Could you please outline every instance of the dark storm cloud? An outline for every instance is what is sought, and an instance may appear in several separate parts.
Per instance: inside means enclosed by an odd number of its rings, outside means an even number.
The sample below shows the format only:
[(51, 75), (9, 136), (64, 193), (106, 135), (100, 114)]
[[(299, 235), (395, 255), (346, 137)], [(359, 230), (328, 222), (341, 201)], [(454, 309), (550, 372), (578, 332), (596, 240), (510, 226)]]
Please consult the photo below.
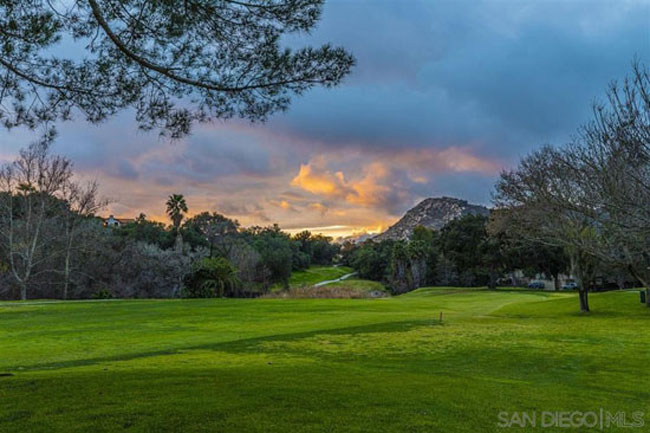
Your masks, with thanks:
[[(257, 176), (270, 175), (273, 169), (270, 158), (271, 153), (259, 132), (246, 127), (239, 129), (229, 129), (223, 125), (202, 125), (197, 127), (192, 135), (180, 141), (172, 141), (139, 131), (134, 126), (128, 114), (122, 114), (100, 126), (90, 125), (80, 122), (63, 124), (60, 129), (60, 138), (55, 141), (53, 150), (72, 159), (79, 170), (101, 173), (125, 179), (136, 179), (140, 177), (151, 177), (161, 184), (170, 184), (174, 178), (202, 182), (239, 174)], [(18, 130), (7, 135), (8, 150), (13, 153), (28, 144), (32, 138)]]
[(590, 102), (603, 94), (609, 80), (624, 77), (635, 55), (647, 60), (650, 49), (649, 24), (650, 2), (576, 1), (494, 1), (490, 2), (444, 1), (413, 1), (405, 2), (373, 0), (335, 1), (327, 3), (325, 18), (314, 39), (333, 41), (349, 47), (359, 59), (357, 68), (345, 87), (334, 91), (316, 90), (308, 97), (295, 102), (290, 115), (277, 119), (278, 123), (307, 137), (324, 141), (326, 146), (401, 147), (444, 147), (461, 144), (473, 144), (479, 153), (508, 156), (548, 141), (564, 140), (588, 117)]
[[(420, 198), (447, 194), (489, 205), (491, 187), (500, 169), (515, 163), (520, 156), (545, 143), (562, 144), (590, 114), (590, 102), (602, 97), (610, 80), (623, 78), (635, 56), (650, 63), (650, 1), (570, 0), (563, 1), (521, 0), (468, 1), (408, 0), (326, 0), (322, 22), (313, 33), (285, 41), (292, 46), (330, 42), (347, 47), (357, 57), (357, 66), (341, 87), (314, 90), (294, 99), (288, 112), (273, 116), (267, 124), (252, 124), (238, 120), (198, 126), (189, 137), (178, 142), (163, 141), (153, 133), (138, 132), (131, 113), (125, 113), (97, 127), (78, 121), (63, 125), (54, 150), (71, 158), (79, 171), (96, 176), (109, 191), (122, 193), (126, 215), (142, 210), (155, 215), (162, 214), (162, 203), (169, 192), (183, 192), (195, 209), (213, 209), (252, 223), (278, 222), (289, 227), (374, 227), (391, 222)], [(7, 159), (34, 137), (19, 129), (9, 134), (0, 131), (0, 159)]]

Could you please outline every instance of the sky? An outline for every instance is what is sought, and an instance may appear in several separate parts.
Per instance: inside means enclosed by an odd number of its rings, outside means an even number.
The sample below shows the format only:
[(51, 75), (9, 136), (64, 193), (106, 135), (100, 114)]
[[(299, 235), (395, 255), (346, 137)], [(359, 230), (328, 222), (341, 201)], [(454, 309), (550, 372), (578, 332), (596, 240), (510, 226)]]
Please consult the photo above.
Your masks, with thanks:
[[(264, 124), (240, 120), (220, 121), (196, 126), (189, 137), (175, 142), (137, 129), (132, 113), (125, 112), (104, 123), (92, 126), (80, 120), (62, 124), (53, 151), (71, 158), (80, 177), (97, 179), (111, 205), (101, 213), (133, 218), (142, 212), (151, 218), (166, 222), (164, 202), (171, 193), (184, 193), (191, 214), (207, 210), (222, 213), (246, 226), (276, 224), (291, 232), (307, 229), (336, 237), (384, 230), (424, 197), (451, 196), (489, 206), (493, 185), (501, 170), (515, 166), (520, 157), (545, 144), (563, 145), (589, 116), (592, 102), (602, 100), (609, 82), (626, 76), (635, 57), (650, 64), (650, 0), (572, 0), (554, 1), (536, 0), (448, 1), (426, 0), (327, 0), (321, 22), (311, 34), (292, 37), (288, 44), (303, 45), (329, 42), (346, 47), (357, 58), (357, 65), (341, 86), (331, 89), (315, 89), (294, 100), (288, 112), (275, 114)], [(9, 160), (35, 137), (24, 130), (0, 131), (0, 159)]]

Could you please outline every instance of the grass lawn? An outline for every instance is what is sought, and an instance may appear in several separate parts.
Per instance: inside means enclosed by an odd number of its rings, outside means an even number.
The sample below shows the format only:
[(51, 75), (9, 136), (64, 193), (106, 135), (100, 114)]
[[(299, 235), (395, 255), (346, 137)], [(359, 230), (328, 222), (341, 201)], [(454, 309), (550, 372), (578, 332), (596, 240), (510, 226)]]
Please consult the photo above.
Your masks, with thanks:
[[(322, 281), (333, 280), (355, 271), (352, 268), (343, 266), (333, 267), (335, 266), (312, 266), (308, 269), (303, 271), (293, 271), (289, 281), (290, 287), (296, 287), (311, 286)], [(271, 290), (277, 290), (282, 289), (281, 285), (276, 285), (271, 288)]]
[[(580, 316), (575, 293), (445, 289), (423, 289), (399, 297), (361, 300), (279, 299), (141, 300), (93, 302), (0, 303), (0, 373), (14, 374), (0, 378), (0, 432), (388, 432), (524, 432), (532, 429), (502, 429), (497, 426), (500, 411), (586, 411), (597, 410), (646, 411), (646, 429), (620, 429), (627, 432), (649, 431), (650, 376), (647, 369), (650, 358), (649, 309), (638, 303), (638, 292), (615, 292), (591, 295), (592, 315)], [(590, 431), (545, 428), (536, 431)], [(437, 321), (440, 311), (444, 313), (443, 324)]]

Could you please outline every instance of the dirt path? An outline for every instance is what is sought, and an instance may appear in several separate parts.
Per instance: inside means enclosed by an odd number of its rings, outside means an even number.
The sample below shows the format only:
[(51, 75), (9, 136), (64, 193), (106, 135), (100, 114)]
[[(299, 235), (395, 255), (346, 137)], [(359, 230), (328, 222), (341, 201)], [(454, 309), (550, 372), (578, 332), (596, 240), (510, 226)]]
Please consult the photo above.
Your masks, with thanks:
[(354, 272), (347, 274), (337, 279), (331, 280), (327, 280), (317, 283), (312, 287), (318, 287), (323, 286), (328, 284), (342, 281), (353, 276), (357, 275), (357, 272)]

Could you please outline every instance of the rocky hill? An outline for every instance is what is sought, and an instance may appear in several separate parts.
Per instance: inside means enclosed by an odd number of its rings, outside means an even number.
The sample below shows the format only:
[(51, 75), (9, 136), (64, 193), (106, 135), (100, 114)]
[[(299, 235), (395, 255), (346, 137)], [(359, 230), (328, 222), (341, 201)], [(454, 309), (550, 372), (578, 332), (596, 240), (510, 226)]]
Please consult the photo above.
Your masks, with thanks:
[(429, 198), (424, 200), (410, 210), (395, 224), (382, 233), (373, 238), (378, 241), (389, 239), (397, 240), (409, 238), (416, 226), (420, 225), (431, 229), (438, 230), (452, 220), (468, 214), (479, 215), (489, 215), (489, 209), (483, 206), (470, 204), (467, 201), (448, 197), (443, 197), (439, 198)]

